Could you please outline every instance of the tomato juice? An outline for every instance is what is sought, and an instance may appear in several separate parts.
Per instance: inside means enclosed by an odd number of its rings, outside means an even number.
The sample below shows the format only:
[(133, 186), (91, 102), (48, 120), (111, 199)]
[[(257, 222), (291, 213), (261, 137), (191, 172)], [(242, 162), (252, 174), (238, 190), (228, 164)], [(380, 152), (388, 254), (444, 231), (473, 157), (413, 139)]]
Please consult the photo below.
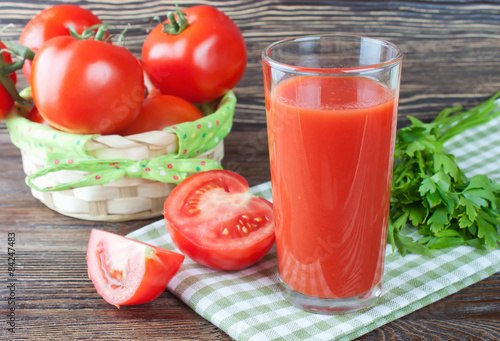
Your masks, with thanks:
[(275, 85), (272, 91), (266, 89), (266, 102), (278, 259), (280, 277), (288, 287), (302, 294), (314, 297), (332, 299), (354, 297), (365, 293), (381, 282), (386, 241), (397, 114), (398, 91), (390, 89), (374, 80), (365, 77), (337, 76), (294, 76)]

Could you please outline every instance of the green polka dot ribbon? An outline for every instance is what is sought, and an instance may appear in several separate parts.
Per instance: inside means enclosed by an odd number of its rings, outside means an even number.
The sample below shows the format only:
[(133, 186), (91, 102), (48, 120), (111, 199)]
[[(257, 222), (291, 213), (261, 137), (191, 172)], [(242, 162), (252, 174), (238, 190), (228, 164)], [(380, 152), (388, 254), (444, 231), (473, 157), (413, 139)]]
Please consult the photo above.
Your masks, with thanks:
[[(141, 178), (170, 183), (179, 183), (189, 175), (197, 172), (222, 168), (218, 161), (196, 157), (216, 147), (227, 135), (231, 131), (236, 98), (231, 90), (221, 100), (214, 113), (205, 112), (206, 116), (193, 122), (187, 122), (164, 128), (174, 133), (178, 136), (178, 152), (167, 155), (162, 155), (150, 160), (108, 159), (97, 159), (87, 154), (85, 147), (86, 142), (100, 135), (82, 135), (66, 133), (28, 120), (20, 115), (10, 115), (6, 121), (12, 143), (22, 150), (41, 159), (45, 160), (45, 168), (27, 177), (26, 182), (29, 186), (39, 191), (57, 191), (89, 186), (100, 185), (119, 180), (125, 176), (132, 178)], [(87, 173), (81, 179), (66, 183), (43, 187), (38, 186), (32, 181), (38, 178), (62, 170), (82, 171)]]
[(85, 149), (85, 144), (90, 140), (100, 135), (97, 134), (81, 135), (66, 133), (38, 123), (30, 121), (21, 116), (16, 115), (12, 115), (5, 119), (12, 143), (17, 147), (25, 152), (45, 161), (49, 164), (48, 157), (51, 153), (55, 153), (67, 155), (66, 158), (92, 158), (87, 153)]
[(232, 127), (232, 122), (234, 109), (236, 102), (236, 98), (231, 90), (223, 99), (219, 105), (217, 110), (214, 114), (208, 115), (194, 122), (187, 122), (165, 128), (165, 130), (171, 131), (177, 135), (179, 142), (178, 157), (185, 158), (194, 157), (207, 151), (215, 147), (230, 131)]
[[(64, 160), (54, 159), (54, 165), (37, 172), (26, 179), (27, 184), (31, 187), (41, 192), (54, 191), (69, 190), (82, 187), (106, 184), (111, 182), (115, 182), (125, 176), (132, 178), (142, 178), (156, 181), (172, 183), (179, 183), (191, 174), (202, 171), (222, 168), (218, 161), (209, 159), (179, 159), (174, 155), (163, 155), (151, 160), (142, 160), (136, 161), (124, 159), (96, 160), (80, 160), (76, 162), (72, 159)], [(87, 172), (88, 174), (77, 180), (66, 183), (41, 188), (32, 182), (35, 179), (53, 172), (62, 170), (73, 170)]]

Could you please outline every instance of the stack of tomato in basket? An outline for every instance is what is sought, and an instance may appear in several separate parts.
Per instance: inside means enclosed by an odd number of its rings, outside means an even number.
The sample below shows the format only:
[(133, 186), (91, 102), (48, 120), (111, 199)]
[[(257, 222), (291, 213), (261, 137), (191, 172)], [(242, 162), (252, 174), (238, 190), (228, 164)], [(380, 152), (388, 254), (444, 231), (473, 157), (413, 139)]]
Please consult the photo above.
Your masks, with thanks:
[[(43, 10), (29, 21), (23, 30), (18, 43), (4, 41), (1, 63), (2, 77), (0, 118), (6, 117), (12, 142), (21, 150), (28, 184), (34, 196), (56, 211), (69, 216), (90, 220), (119, 221), (148, 218), (161, 215), (164, 201), (173, 187), (191, 174), (212, 169), (219, 169), (223, 153), (223, 139), (231, 130), (236, 98), (231, 90), (242, 77), (246, 66), (246, 46), (241, 32), (230, 18), (214, 7), (202, 5), (168, 13), (167, 18), (148, 33), (146, 26), (141, 58), (137, 57), (123, 45), (127, 27), (121, 28), (116, 35), (95, 15), (88, 10), (74, 5), (58, 5)], [(17, 94), (16, 73), (21, 67), (30, 87)]]
[[(273, 205), (265, 199), (252, 195), (245, 179), (236, 173), (221, 169), (220, 161), (223, 155), (223, 139), (231, 130), (236, 98), (231, 90), (243, 75), (246, 65), (246, 48), (241, 32), (225, 14), (210, 6), (197, 6), (168, 14), (168, 19), (156, 26), (144, 40), (141, 61), (122, 45), (124, 32), (114, 35), (89, 11), (73, 5), (60, 5), (46, 9), (34, 17), (23, 30), (19, 44), (8, 42), (1, 61), (2, 83), (0, 90), (2, 116), (8, 115), (7, 124), (12, 141), (21, 151), (28, 184), (34, 196), (51, 208), (65, 215), (89, 220), (118, 221), (147, 218), (165, 214), (165, 227), (181, 254), (101, 230), (91, 230), (87, 252), (88, 273), (99, 294), (108, 302), (117, 306), (145, 303), (159, 296), (183, 264), (185, 256), (204, 266), (220, 270), (237, 270), (253, 265), (265, 256), (275, 242)], [(31, 85), (17, 94), (15, 71), (21, 68)]]

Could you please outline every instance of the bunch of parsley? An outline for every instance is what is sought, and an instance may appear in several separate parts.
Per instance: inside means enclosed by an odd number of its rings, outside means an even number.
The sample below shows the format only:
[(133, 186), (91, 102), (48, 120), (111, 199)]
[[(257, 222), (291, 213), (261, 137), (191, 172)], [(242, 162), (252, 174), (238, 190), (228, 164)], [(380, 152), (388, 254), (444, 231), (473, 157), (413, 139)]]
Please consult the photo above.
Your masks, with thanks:
[[(500, 92), (471, 110), (463, 111), (462, 107), (454, 107), (443, 110), (431, 123), (425, 123), (409, 115), (411, 125), (400, 130), (396, 138), (395, 158), (391, 202), (391, 210), (388, 234), (388, 240), (403, 256), (408, 252), (430, 255), (433, 249), (438, 249), (465, 244), (480, 248), (495, 248), (500, 241), (498, 230), (500, 223), (500, 184), (490, 180), (486, 175), (478, 175), (468, 178), (457, 164), (453, 155), (445, 152), (443, 145), (446, 141), (467, 129), (480, 125), (500, 115), (500, 111), (494, 101), (500, 94)], [(419, 237), (417, 240), (401, 232), (406, 225), (416, 227)]]

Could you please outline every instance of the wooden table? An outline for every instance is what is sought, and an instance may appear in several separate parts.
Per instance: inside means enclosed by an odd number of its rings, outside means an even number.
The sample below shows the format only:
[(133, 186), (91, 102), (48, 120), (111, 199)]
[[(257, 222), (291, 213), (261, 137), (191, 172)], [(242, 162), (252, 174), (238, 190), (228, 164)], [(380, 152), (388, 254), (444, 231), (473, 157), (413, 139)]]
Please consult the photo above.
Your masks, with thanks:
[[(469, 107), (480, 102), (500, 89), (500, 3), (489, 1), (324, 1), (264, 0), (204, 1), (200, 2), (216, 5), (233, 19), (243, 32), (248, 48), (248, 70), (235, 90), (238, 100), (234, 129), (225, 142), (226, 148), (225, 167), (240, 173), (253, 185), (269, 180), (269, 172), (260, 53), (267, 44), (282, 38), (313, 33), (353, 33), (387, 39), (399, 45), (405, 53), (400, 102), (399, 127), (409, 124), (406, 115), (410, 114), (429, 121), (444, 107), (460, 104)], [(97, 228), (124, 235), (155, 220), (115, 223), (100, 223), (76, 220), (55, 213), (33, 198), (24, 182), (20, 153), (10, 142), (3, 123), (0, 127), (0, 263), (0, 339), (60, 340), (99, 339), (150, 340), (156, 339), (181, 340), (230, 340), (229, 336), (201, 317), (167, 291), (149, 304), (117, 309), (103, 301), (97, 294), (87, 275), (85, 256), (90, 229)], [(500, 272), (457, 293), (364, 335), (360, 340), (403, 340), (424, 338), (428, 340), (500, 340)], [(138, 55), (151, 18), (173, 9), (173, 3), (159, 0), (139, 1), (104, 0), (81, 3), (106, 22), (121, 27), (128, 23), (132, 25), (125, 45)], [(11, 1), (0, 1), (0, 25), (14, 23), (16, 27), (3, 32), (2, 39), (16, 40), (24, 24), (38, 11), (60, 1)], [(16, 235), (16, 334), (7, 333), (7, 238), (10, 231)], [(180, 7), (188, 7), (198, 3), (179, 0)]]

